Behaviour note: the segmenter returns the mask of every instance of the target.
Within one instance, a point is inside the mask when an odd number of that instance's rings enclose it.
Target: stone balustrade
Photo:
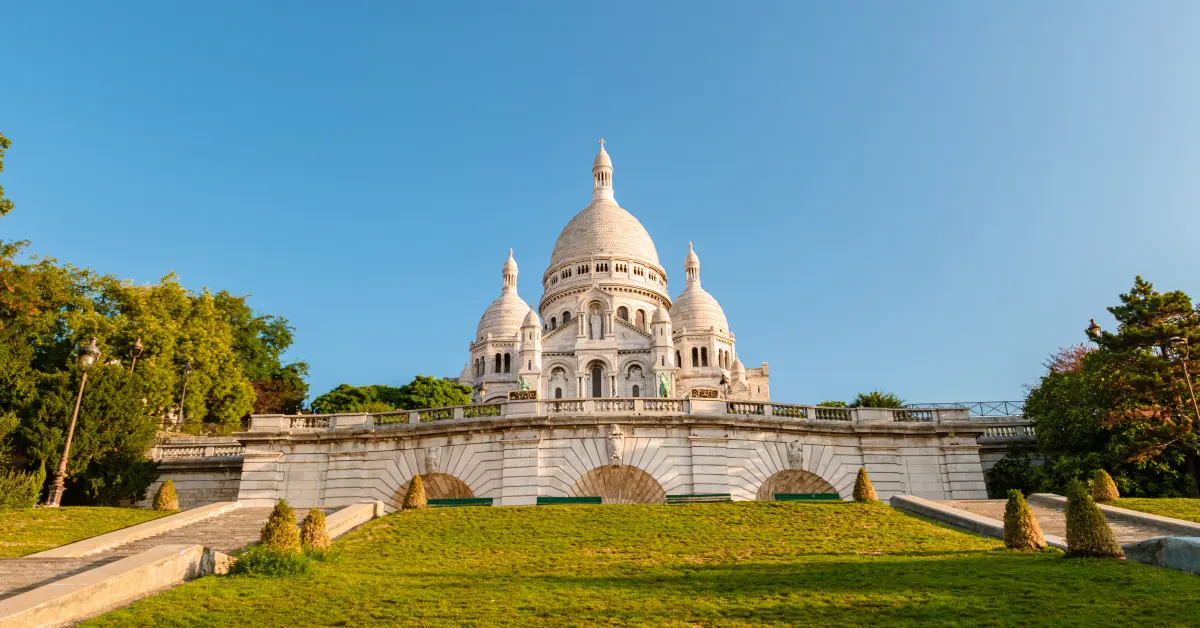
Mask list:
[[[543,417],[593,415],[633,416],[648,415],[679,416],[724,416],[793,421],[841,422],[857,424],[898,423],[940,423],[973,421],[966,408],[906,408],[894,409],[822,407],[766,402],[730,401],[718,399],[626,398],[584,398],[501,402],[371,414],[287,415],[253,415],[249,432],[281,432],[359,428],[406,428],[429,423],[479,421],[515,417]]]
[[[148,457],[154,461],[164,461],[184,459],[216,457],[232,457],[241,456],[245,448],[236,438],[165,438],[156,440],[148,453]]]

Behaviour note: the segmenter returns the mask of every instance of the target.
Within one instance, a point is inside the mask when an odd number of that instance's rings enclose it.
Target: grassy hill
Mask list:
[[[969,624],[1150,625],[1193,623],[1200,604],[1200,580],[1192,575],[1123,562],[1063,558],[1059,553],[1024,554],[1003,550],[1000,542],[951,531],[903,514],[885,505],[748,502],[659,506],[564,506],[517,508],[465,508],[403,512],[375,521],[340,541],[341,560],[320,565],[309,575],[272,579],[226,576],[201,579],[88,622],[87,626],[519,626],[622,625],[671,626],[829,625],[848,626]]]
[[[148,521],[172,513],[143,509],[95,507],[63,507],[52,508],[0,510],[0,558],[24,556]]]

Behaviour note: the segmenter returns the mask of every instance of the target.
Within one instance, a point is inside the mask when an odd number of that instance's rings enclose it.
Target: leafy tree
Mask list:
[[[999,498],[1004,496],[1012,490],[1017,490],[1024,494],[1029,494],[1038,490],[1042,483],[1041,468],[1034,463],[1023,447],[1011,445],[1005,456],[985,472],[985,479],[988,495],[992,498]]]
[[[1092,496],[1094,501],[1101,502],[1116,500],[1120,497],[1117,487],[1108,473],[1102,469],[1097,469],[1093,475],[1092,490]]]
[[[301,525],[300,538],[302,547],[311,550],[328,550],[331,544],[326,527],[326,518],[320,508],[311,508],[303,520]]]
[[[867,393],[859,393],[854,400],[849,405],[849,407],[860,408],[900,408],[903,404],[903,400],[891,393],[887,393],[877,390]]]
[[[818,407],[835,407],[842,408],[847,407],[847,403],[843,401],[833,400],[823,401],[817,404]]]
[[[301,548],[300,535],[296,522],[294,510],[286,500],[278,500],[260,534],[260,542],[267,550],[279,552],[295,552]]]
[[[1183,362],[1187,351],[1200,340],[1200,318],[1186,294],[1179,292],[1160,293],[1139,276],[1130,292],[1120,296],[1121,305],[1108,308],[1119,324],[1115,333],[1100,333],[1095,351],[1081,352],[1077,368],[1050,368],[1026,398],[1025,414],[1036,426],[1038,449],[1045,457],[1043,489],[1059,490],[1073,479],[1088,477],[1097,469],[1106,468],[1126,493],[1135,496],[1174,496],[1197,495],[1197,453],[1200,441]]]
[[[233,350],[246,377],[255,389],[256,397],[253,411],[260,414],[277,413],[293,414],[299,412],[308,393],[307,375],[309,367],[304,361],[285,365],[281,364],[281,355],[292,343],[294,330],[283,317],[256,314],[247,304],[244,297],[236,297],[223,290],[214,296],[214,304],[224,315],[233,335]]]
[[[1014,489],[1009,491],[1004,516],[1004,536],[1005,546],[1011,549],[1022,550],[1039,550],[1046,547],[1046,543],[1038,521],[1019,490]]]
[[[0,218],[9,213],[13,208],[13,204],[11,200],[6,197],[2,186],[0,186]],[[11,141],[0,132],[0,173],[3,173],[3,159],[5,152],[11,147]]]
[[[1069,554],[1077,556],[1122,558],[1124,554],[1103,514],[1095,504],[1082,482],[1077,479],[1069,483],[1066,490],[1068,501],[1066,508],[1066,538]]]
[[[391,410],[407,410],[470,404],[470,387],[430,376],[418,375],[410,383],[398,388],[384,385],[352,386],[343,384],[313,400],[312,407],[316,413],[379,412]]]

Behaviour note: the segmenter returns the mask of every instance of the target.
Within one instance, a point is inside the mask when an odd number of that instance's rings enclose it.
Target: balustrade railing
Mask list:
[[[455,408],[439,408],[437,409],[417,410],[418,422],[423,423],[451,420],[454,418]]]
[[[643,402],[643,407],[646,412],[651,413],[682,413],[684,410],[684,401],[680,399],[647,398]]]
[[[849,408],[827,407],[816,406],[812,408],[813,416],[816,420],[835,421],[844,421],[849,422],[852,418],[852,412]]]
[[[764,415],[764,404],[760,403],[746,402],[728,402],[727,407],[729,414]]]
[[[773,416],[800,419],[805,419],[809,418],[809,409],[804,406],[781,404],[777,404],[771,403]]]
[[[899,422],[932,422],[934,419],[934,410],[912,409],[898,409],[891,411],[894,421]]]
[[[293,429],[322,429],[330,427],[330,419],[328,416],[314,415],[299,415],[290,417],[290,427]]]
[[[218,438],[170,438],[158,439],[150,448],[149,457],[156,461],[219,457],[241,456],[246,448],[234,439],[222,437]]]

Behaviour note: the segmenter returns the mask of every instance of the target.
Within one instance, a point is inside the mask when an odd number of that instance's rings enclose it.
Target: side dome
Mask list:
[[[530,309],[529,305],[515,293],[503,293],[486,308],[478,324],[476,340],[483,340],[490,332],[494,338],[508,338],[519,335],[522,324],[526,314]]]
[[[722,332],[729,332],[727,319],[721,307],[714,297],[698,285],[692,285],[676,298],[671,309],[671,317],[675,330],[700,331],[706,331],[713,327]]]
[[[596,257],[606,257],[613,256],[624,257],[661,267],[655,246],[648,232],[633,215],[610,199],[596,199],[570,220],[560,233],[553,249],[549,268],[553,269],[564,263]]]

